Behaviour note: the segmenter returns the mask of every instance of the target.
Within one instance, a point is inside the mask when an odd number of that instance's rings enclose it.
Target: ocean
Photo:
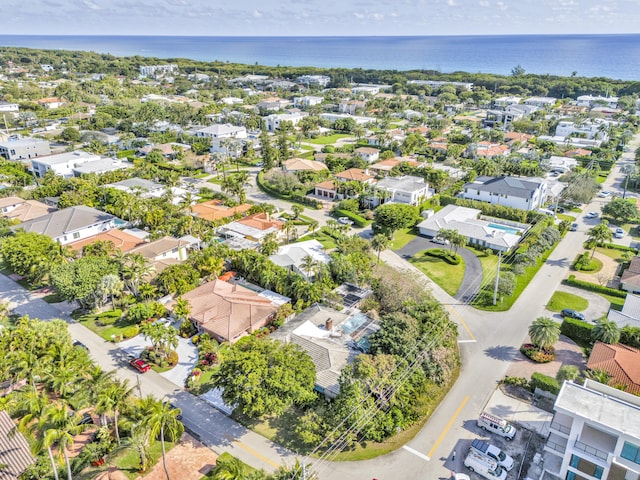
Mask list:
[[[621,34],[617,35],[515,35],[473,36],[339,37],[213,37],[191,36],[66,36],[0,35],[0,46],[92,51],[120,56],[136,56],[167,58],[186,58],[204,61],[217,61],[274,66],[303,66],[401,70],[434,70],[445,73],[460,71],[474,73],[491,73],[507,75],[519,64],[529,73],[569,76],[604,77],[626,80],[640,80],[640,34]]]

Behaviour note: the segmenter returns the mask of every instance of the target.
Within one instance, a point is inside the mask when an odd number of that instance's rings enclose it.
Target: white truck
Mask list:
[[[464,464],[470,471],[475,472],[489,480],[505,480],[507,476],[507,472],[493,460],[472,449],[469,452],[464,461]]]
[[[478,439],[474,439],[471,445],[471,449],[476,451],[490,458],[498,463],[502,467],[508,471],[512,470],[515,464],[514,459],[496,446],[484,440]]]
[[[485,412],[483,412],[477,420],[477,425],[482,429],[496,434],[508,440],[512,440],[516,435],[517,431],[515,427],[507,422],[505,420]]]

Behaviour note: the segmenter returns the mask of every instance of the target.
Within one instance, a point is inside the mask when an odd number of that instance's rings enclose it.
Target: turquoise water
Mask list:
[[[488,226],[495,229],[504,231],[511,234],[518,235],[521,233],[521,230],[503,225],[493,223],[489,223],[489,225]]]
[[[344,333],[351,334],[359,328],[366,322],[368,321],[368,316],[363,313],[357,313],[352,317],[341,325],[340,327]]]

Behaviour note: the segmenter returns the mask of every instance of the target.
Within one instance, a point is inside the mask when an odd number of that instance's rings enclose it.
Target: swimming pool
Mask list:
[[[487,225],[491,228],[504,231],[508,233],[516,235],[520,235],[522,230],[504,225],[492,223],[490,223]]]

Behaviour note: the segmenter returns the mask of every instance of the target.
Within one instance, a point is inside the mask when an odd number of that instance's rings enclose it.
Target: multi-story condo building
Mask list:
[[[550,433],[546,443],[544,460],[545,478],[571,480],[638,480],[640,476],[640,397],[591,380],[586,380],[584,386],[565,381],[554,404],[555,414],[550,426]]]

